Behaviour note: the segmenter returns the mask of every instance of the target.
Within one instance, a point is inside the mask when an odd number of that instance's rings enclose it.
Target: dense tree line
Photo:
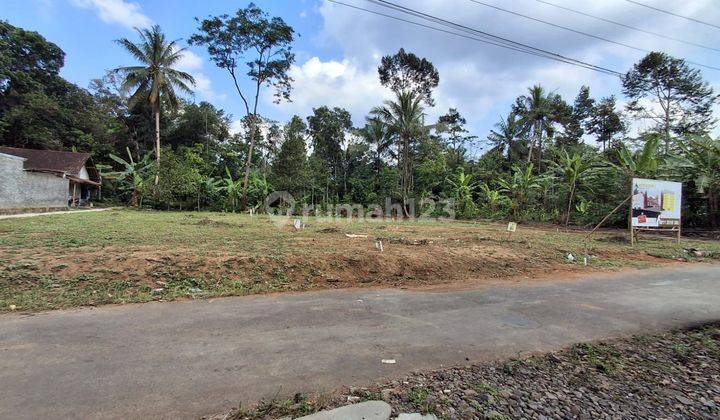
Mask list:
[[[0,21],[0,143],[8,146],[91,151],[105,172],[105,197],[138,206],[238,211],[253,207],[261,211],[271,191],[289,191],[296,207],[311,206],[317,214],[336,211],[338,203],[398,205],[403,216],[424,211],[428,199],[451,200],[456,218],[500,218],[583,225],[595,223],[629,195],[631,177],[683,180],[685,225],[720,225],[720,143],[707,135],[715,123],[711,108],[718,98],[701,74],[682,61],[658,52],[650,53],[627,72],[620,82],[628,105],[622,110],[614,96],[597,98],[585,85],[570,100],[537,84],[523,91],[487,135],[470,134],[463,110],[450,109],[435,121],[425,120],[441,76],[431,61],[404,50],[382,58],[378,71],[379,82],[394,92],[394,98],[371,109],[362,127],[354,127],[351,113],[340,107],[317,106],[308,116],[295,115],[286,123],[264,119],[258,98],[261,89],[272,88],[278,100],[290,100],[293,28],[251,4],[237,13],[198,20],[199,27],[189,43],[205,47],[216,65],[227,72],[244,104],[243,131],[230,135],[231,116],[207,102],[193,103],[175,93],[192,89],[193,78],[172,68],[183,51],[175,41],[167,41],[158,26],[141,32],[138,43],[125,39],[119,41],[140,64],[109,72],[84,90],[58,76],[65,56],[61,49],[37,34]],[[630,136],[633,121],[646,121],[647,130]],[[250,91],[241,90],[243,77],[252,82]],[[449,208],[435,207],[431,214],[443,216]],[[619,213],[612,222],[626,224],[626,217]]]

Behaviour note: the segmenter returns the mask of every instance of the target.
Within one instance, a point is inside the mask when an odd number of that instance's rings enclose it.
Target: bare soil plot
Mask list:
[[[563,232],[555,228],[523,227],[509,239],[504,224],[448,221],[356,221],[310,218],[300,230],[294,228],[291,220],[285,225],[270,217],[215,213],[196,213],[115,210],[67,217],[62,215],[0,221],[0,310],[42,310],[88,305],[166,300],[349,287],[420,287],[461,283],[474,286],[497,281],[529,281],[560,272],[565,274],[578,273],[586,269],[581,263],[583,232]],[[678,245],[669,241],[646,240],[632,249],[624,239],[624,232],[602,232],[592,246],[590,269],[611,269],[625,267],[647,267],[682,260],[708,260],[720,254],[720,242],[691,240]],[[685,249],[707,250],[701,257]],[[383,242],[383,252],[376,247],[377,239]]]

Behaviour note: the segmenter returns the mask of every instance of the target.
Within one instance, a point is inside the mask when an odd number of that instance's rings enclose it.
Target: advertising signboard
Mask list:
[[[632,227],[669,228],[679,228],[681,223],[681,214],[682,184],[678,182],[672,182],[668,181],[634,178],[632,184]]]

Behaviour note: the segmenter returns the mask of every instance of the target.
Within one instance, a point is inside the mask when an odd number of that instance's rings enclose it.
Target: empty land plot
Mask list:
[[[404,221],[309,218],[302,229],[296,230],[291,219],[284,224],[271,217],[234,214],[114,210],[109,212],[49,216],[38,218],[0,220],[0,311],[17,310],[31,311],[90,305],[168,300],[349,287],[414,287],[462,284],[472,286],[496,282],[531,281],[551,275],[579,273],[586,268],[581,265],[584,233],[545,228],[522,227],[509,238],[503,223],[444,221]],[[647,239],[632,249],[624,240],[624,231],[599,232],[591,247],[590,268],[595,270],[628,267],[644,268],[681,260],[710,260],[720,252],[718,242],[687,240],[679,245],[667,240]],[[376,245],[379,239],[384,244],[382,253]],[[701,249],[700,257],[687,249]]]

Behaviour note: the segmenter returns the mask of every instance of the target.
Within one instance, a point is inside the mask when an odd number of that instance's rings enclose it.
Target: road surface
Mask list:
[[[0,418],[192,418],[221,411],[240,402],[251,402],[264,397],[292,395],[296,391],[329,390],[342,385],[360,385],[420,368],[428,368],[558,348],[575,342],[632,334],[720,319],[720,266],[698,265],[590,277],[584,280],[501,286],[463,291],[352,290],[119,306],[48,312],[34,315],[0,314]],[[397,359],[396,365],[382,364],[380,359]]]

